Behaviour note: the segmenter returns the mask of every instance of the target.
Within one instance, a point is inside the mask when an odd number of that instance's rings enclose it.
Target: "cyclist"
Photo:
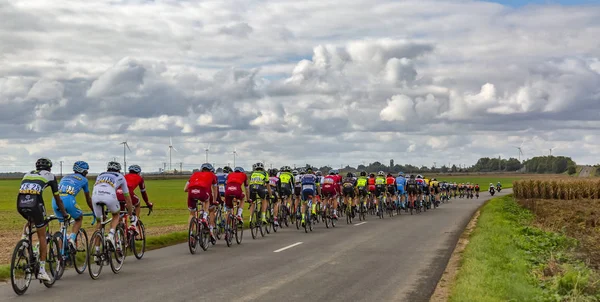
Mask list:
[[[262,223],[267,223],[266,217],[267,203],[266,197],[272,195],[271,188],[268,184],[269,177],[265,171],[263,163],[259,162],[253,165],[253,171],[250,177],[250,192],[249,201],[251,204],[250,211],[251,215],[250,219],[252,220],[252,214],[254,211],[257,199],[259,199],[262,201],[261,212],[261,219]]]
[[[406,197],[405,186],[406,188],[406,179],[404,176],[404,172],[399,172],[397,177],[396,178],[395,183],[396,181],[396,186],[398,197],[399,206],[405,207]]]
[[[498,192],[499,191],[500,191],[502,187],[502,184],[498,181],[496,187]]]
[[[411,174],[409,178],[406,183],[406,190],[408,194],[409,204],[410,207],[414,209],[415,207],[415,200],[417,196],[419,193],[419,185],[416,180],[414,174]]]
[[[395,196],[396,198],[396,191],[397,187],[396,186],[396,178],[393,176],[391,172],[388,172],[386,179],[387,193],[387,200],[389,204],[390,207],[392,207],[392,203],[394,199]],[[394,205],[396,205],[395,202]]]
[[[271,169],[268,171],[269,177],[269,184],[271,193],[270,198],[270,202],[274,203],[273,210],[273,217],[275,226],[279,226],[278,219],[277,214],[278,216],[279,207],[281,200],[279,194],[281,187],[281,183],[279,177],[277,177],[278,171],[275,169]]]
[[[346,205],[351,207],[351,212],[354,213],[356,206],[356,201],[355,197],[356,197],[358,192],[357,185],[357,180],[351,172],[348,172],[346,176],[342,182],[342,194],[344,198],[344,202]],[[366,184],[366,179],[363,179],[363,184],[362,188],[364,189],[364,185]],[[364,192],[366,196],[366,191],[364,191]],[[337,214],[336,217],[337,219]]]
[[[378,199],[385,197],[383,196],[386,192],[386,181],[385,174],[383,171],[379,171],[376,178],[375,179],[375,184],[376,190],[375,195],[377,199],[376,202],[376,212],[379,213],[379,203]]]
[[[301,222],[303,227],[305,226],[305,215],[307,203],[308,199],[312,200],[316,195],[320,195],[320,189],[316,186],[317,176],[313,174],[313,170],[310,166],[302,177],[300,181],[302,185],[301,198],[302,196],[302,204],[301,211],[302,213],[301,218],[302,218]],[[311,209],[311,213],[314,215],[315,213],[316,205],[314,202]]]
[[[248,194],[248,178],[243,168],[239,167],[235,167],[234,171],[228,175],[226,182],[225,202],[227,208],[232,209],[233,207],[233,200],[236,199],[240,202],[237,213],[236,217],[239,221],[243,221],[242,214],[245,200],[247,199]]]
[[[69,236],[69,242],[73,247],[77,247],[75,241],[82,224],[83,216],[83,212],[77,203],[75,198],[80,191],[83,190],[87,205],[93,211],[92,201],[89,189],[89,183],[86,177],[88,173],[89,167],[88,163],[81,161],[74,162],[73,169],[74,173],[64,176],[61,180],[58,186],[59,194],[62,200],[64,207],[67,212],[75,221],[73,225],[72,232]],[[64,222],[62,214],[58,207],[56,199],[53,199],[52,206],[56,217],[58,217],[60,222]]]
[[[140,173],[141,173],[141,167],[138,165],[131,165],[129,168],[129,173],[125,175],[125,179],[127,183],[127,185],[132,202],[132,206],[135,207],[135,212],[136,216],[139,216],[141,210],[139,197],[135,195],[135,189],[139,186],[142,196],[142,198],[147,206],[152,209],[153,204],[149,202],[149,198],[147,193],[144,180]],[[117,198],[120,202],[120,206],[122,211],[126,208],[124,206],[125,198],[121,189],[117,189]]]
[[[476,193],[477,199],[479,196],[480,188],[479,184],[476,183],[474,189]]]
[[[426,190],[426,184],[424,180],[422,175],[418,174],[416,177],[416,181],[418,186],[418,201],[420,202],[424,201],[425,196],[424,195],[424,194]]]
[[[371,208],[374,202],[375,195],[376,191],[375,180],[375,175],[374,173],[370,173],[369,175],[368,182],[369,202],[369,208]]]
[[[281,185],[280,192],[280,196],[285,203],[287,207],[287,209],[291,211],[292,207],[291,202],[293,189],[295,186],[294,176],[291,172],[291,167],[287,166],[283,166],[279,175]]]
[[[435,177],[431,179],[430,183],[431,191],[434,195],[434,198],[435,202],[439,202],[440,186],[440,185],[436,178]]]
[[[366,171],[361,171],[359,176],[356,181],[356,188],[357,196],[362,200],[362,204],[361,206],[365,208],[366,211],[368,192],[368,180],[367,176]],[[353,218],[354,216],[355,211],[353,209]],[[355,207],[356,205],[356,200],[354,203]]]
[[[337,176],[334,170],[331,170],[328,175],[324,177],[322,184],[321,192],[323,195],[323,204],[325,205],[329,204],[333,209],[333,218],[337,220],[337,204],[334,200],[340,192],[338,192],[337,183]]]
[[[302,176],[299,172],[298,170],[293,170],[292,173],[294,176],[294,196],[295,196],[294,200],[294,204],[293,208],[295,214],[297,211],[297,207],[299,206],[301,198],[301,181],[300,181]]]
[[[44,281],[53,281],[45,270],[45,264],[47,253],[45,209],[42,193],[46,187],[50,187],[54,196],[55,201],[60,212],[63,218],[68,220],[70,217],[59,194],[58,184],[55,177],[51,172],[52,162],[46,158],[40,158],[35,162],[36,169],[24,175],[21,183],[17,200],[17,210],[27,221],[24,228],[24,235],[28,233],[30,220],[35,225],[39,243],[39,262],[40,266],[37,278]]]
[[[225,187],[228,174],[231,172],[231,168],[229,166],[225,166],[222,170],[222,172],[216,174],[219,194],[218,198],[219,202],[223,202],[225,195]]]
[[[103,217],[103,215],[101,203],[105,205],[107,210],[112,213],[112,219],[108,236],[109,241],[114,247],[115,245],[114,238],[115,230],[120,221],[119,216],[120,204],[117,198],[117,190],[121,188],[126,202],[126,207],[130,220],[130,225],[134,227],[138,217],[132,214],[132,202],[125,177],[120,173],[121,167],[120,163],[112,161],[107,164],[107,171],[99,174],[96,179],[93,190],[92,197],[93,210],[95,217]],[[96,251],[99,251],[99,242],[95,242]],[[102,223],[98,223],[96,229],[98,230],[102,227]]]
[[[217,177],[214,172],[213,166],[209,163],[203,163],[199,171],[193,173],[187,182],[183,191],[188,193],[187,203],[190,214],[188,224],[196,214],[198,210],[198,201],[202,203],[203,216],[202,216],[201,221],[205,226],[209,225],[211,239],[214,243],[215,238],[214,237],[213,231],[215,220],[214,205],[218,204],[217,199],[218,191],[217,186],[218,182]],[[207,220],[209,212],[210,214],[210,224]]]

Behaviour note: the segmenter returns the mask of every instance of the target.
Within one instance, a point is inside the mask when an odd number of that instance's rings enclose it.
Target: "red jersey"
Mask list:
[[[389,185],[394,185],[396,180],[395,177],[390,177],[392,176],[386,178],[386,184]]]
[[[217,185],[218,182],[216,174],[212,172],[194,172],[190,178],[187,184],[188,184],[188,189],[199,188],[210,190],[213,185]]]
[[[322,190],[325,191],[333,191],[336,189],[337,185],[337,179],[336,175],[328,175],[324,177],[322,185]]]
[[[141,175],[134,173],[129,173],[124,176],[127,183],[127,188],[128,186],[129,193],[131,196],[135,196],[135,194],[134,190],[138,187],[139,187],[141,192],[145,192],[145,190],[146,190],[144,181]],[[125,200],[122,189],[118,188],[116,192],[117,194],[117,199],[121,201]]]
[[[375,191],[375,178],[373,177],[374,178],[369,177],[368,180],[368,185],[369,191]]]
[[[248,184],[248,178],[245,172],[233,172],[229,173],[227,179],[226,184],[234,184],[247,186]]]

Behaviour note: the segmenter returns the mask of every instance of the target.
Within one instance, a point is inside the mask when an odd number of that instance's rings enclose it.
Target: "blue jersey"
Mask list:
[[[75,173],[64,176],[58,186],[59,194],[62,196],[75,196],[83,189],[84,193],[89,193],[89,188],[88,179],[80,174]]]
[[[218,189],[220,194],[223,195],[225,194],[225,187],[227,180],[227,178],[228,174],[224,173],[218,173],[217,176]]]
[[[397,189],[404,189],[406,185],[406,178],[401,176],[400,176],[396,178],[396,183]]]
[[[313,192],[316,188],[317,178],[318,177],[312,174],[306,174],[302,176],[301,179],[302,190],[313,190]]]

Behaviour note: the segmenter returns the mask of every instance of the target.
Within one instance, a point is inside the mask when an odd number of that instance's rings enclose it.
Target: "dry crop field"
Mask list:
[[[563,233],[580,241],[578,251],[581,257],[589,263],[592,268],[600,269],[600,231],[600,179],[583,179],[571,178],[569,179],[527,179],[515,181],[513,185],[513,192],[520,204],[529,209],[535,214],[535,224],[543,229]]]

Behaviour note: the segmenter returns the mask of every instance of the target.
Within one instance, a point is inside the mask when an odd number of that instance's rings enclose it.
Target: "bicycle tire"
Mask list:
[[[33,278],[33,274],[30,269],[31,265],[30,261],[32,257],[31,252],[30,244],[27,239],[23,239],[18,241],[13,251],[11,259],[11,267],[10,271],[11,283],[13,290],[17,295],[23,295],[28,289],[30,285]],[[16,267],[23,267],[24,277],[25,282],[23,287],[19,287],[16,281],[15,271]],[[25,261],[25,265],[19,265],[21,258]]]
[[[225,240],[228,247],[231,247],[234,234],[233,236],[233,231],[236,227],[237,228],[235,225],[235,218],[230,215],[227,217],[229,218],[229,222],[226,226],[225,231]]]
[[[192,217],[189,224],[189,229],[188,244],[189,250],[191,254],[195,254],[196,253],[199,239],[199,235],[198,222],[196,217]]]
[[[256,228],[257,220],[256,216],[256,212],[253,212],[251,215],[249,225],[250,231],[251,229],[251,234],[253,239],[256,239],[258,235],[258,229]]]
[[[88,272],[91,278],[95,280],[98,279],[101,273],[104,262],[107,259],[102,259],[106,256],[110,257],[110,253],[106,253],[106,248],[105,244],[104,239],[100,231],[95,231],[90,238],[88,245],[88,255],[89,262]],[[96,248],[94,244],[97,239],[100,242],[98,251],[96,252],[95,248]],[[95,271],[92,266],[92,263],[98,264],[97,272],[93,272]],[[99,264],[93,260],[94,256],[99,257]]]
[[[210,232],[208,227],[203,224],[205,223],[200,222],[198,227],[199,231],[199,244],[203,251],[207,250],[209,246],[210,236]]]
[[[145,253],[146,243],[145,231],[145,227],[143,223],[139,218],[136,223],[136,235],[132,236],[132,240],[131,247],[135,258],[139,260],[142,259]],[[139,242],[137,241],[141,241],[141,246],[137,248],[136,242]],[[136,239],[139,237],[140,235],[140,239]]]
[[[262,224],[264,228],[266,233],[269,234],[271,233],[271,228],[274,222],[273,221],[273,217],[271,213],[272,209],[272,205],[269,205],[269,207],[267,207],[267,210],[265,214],[266,223],[263,222]]]
[[[330,212],[329,207],[326,207],[325,212],[324,210],[324,215],[323,219],[325,223],[327,229],[328,227],[329,229],[329,219],[330,221],[329,216],[330,218],[329,213],[330,215],[329,210]]]
[[[115,247],[114,245],[108,253],[112,253],[109,263],[112,270],[114,274],[118,274],[121,270],[123,266],[127,253],[127,236],[124,230],[122,225],[118,225],[115,231],[114,237]]]
[[[244,229],[243,226],[243,222],[236,221],[236,228],[235,235],[237,244],[241,244],[241,243],[243,239],[243,233]]]
[[[75,249],[75,253],[71,253],[73,265],[75,269],[78,274],[83,274],[87,268],[89,261],[89,254],[87,250],[88,246],[88,238],[85,229],[81,228],[78,233],[75,240],[76,245]],[[77,258],[78,255],[83,255],[84,258],[83,261]],[[83,250],[79,251],[79,243],[82,243]],[[78,263],[83,262],[83,266],[79,268]]]
[[[63,275],[65,270],[66,262],[63,256],[62,251],[65,251],[65,254],[68,254],[69,257],[71,257],[70,252],[67,252],[68,248],[69,247],[64,247],[65,243],[63,241],[63,236],[62,232],[58,231],[54,234],[53,238],[56,240],[59,248],[59,255],[60,255],[57,259],[57,260],[59,264],[57,267],[55,276],[56,280],[60,280],[61,279]],[[68,244],[68,239],[67,241],[67,246]]]

